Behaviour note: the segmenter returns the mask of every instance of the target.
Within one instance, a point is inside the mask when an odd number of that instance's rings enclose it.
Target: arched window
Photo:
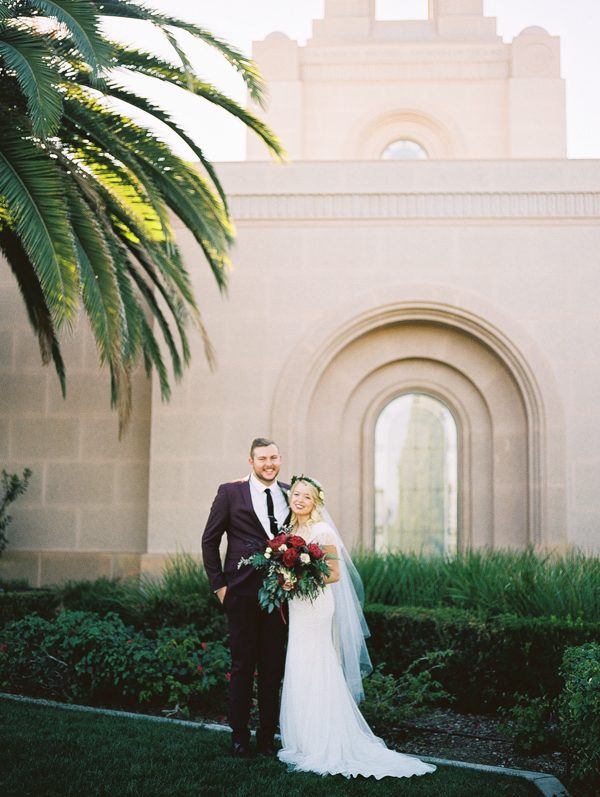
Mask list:
[[[420,160],[427,159],[428,155],[426,151],[421,145],[414,141],[409,139],[401,139],[392,142],[385,148],[381,156],[385,160]]]
[[[458,546],[457,529],[458,523],[457,490],[458,484],[457,427],[453,415],[443,402],[429,395],[418,393],[409,393],[396,398],[389,402],[378,417],[375,428],[375,491],[375,551],[395,550],[427,554],[455,554]]]

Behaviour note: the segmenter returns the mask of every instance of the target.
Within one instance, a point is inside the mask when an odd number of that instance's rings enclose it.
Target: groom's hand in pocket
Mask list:
[[[223,604],[227,590],[227,586],[224,586],[215,591],[215,593],[221,604]]]

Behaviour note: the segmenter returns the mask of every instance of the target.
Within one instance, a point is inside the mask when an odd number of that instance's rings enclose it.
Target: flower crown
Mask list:
[[[325,498],[323,489],[320,483],[314,479],[310,477],[303,474],[298,475],[293,475],[291,479],[290,486],[290,492],[296,482],[301,481],[309,483],[317,490],[319,500],[324,503]]]

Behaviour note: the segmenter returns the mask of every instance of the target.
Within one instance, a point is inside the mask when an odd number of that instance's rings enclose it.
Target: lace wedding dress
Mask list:
[[[380,738],[375,736],[362,716],[348,687],[333,643],[332,628],[335,601],[329,584],[315,601],[296,599],[289,601],[289,635],[280,713],[280,728],[283,747],[277,756],[292,769],[327,774],[340,774],[347,777],[372,776],[378,779],[388,776],[407,777],[433,772],[435,767],[420,760],[388,749]],[[322,545],[335,545],[336,539],[328,524],[318,523],[310,529],[308,541]]]

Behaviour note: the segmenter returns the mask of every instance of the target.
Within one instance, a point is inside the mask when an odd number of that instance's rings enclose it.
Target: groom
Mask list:
[[[278,721],[279,692],[284,670],[286,626],[278,612],[268,613],[260,608],[257,597],[262,578],[251,566],[238,567],[238,562],[263,547],[286,522],[289,511],[285,492],[289,485],[276,481],[282,462],[278,447],[271,439],[257,438],[252,442],[249,461],[252,473],[244,479],[220,485],[210,511],[202,539],[203,562],[211,587],[221,602],[228,619],[232,662],[229,696],[229,720],[232,730],[232,755],[239,757],[248,757],[250,736],[248,728],[254,673],[258,672],[258,700],[260,727],[257,733],[257,748],[260,754],[271,755],[275,753],[273,740]],[[228,537],[224,568],[221,562],[219,547],[224,534]]]

